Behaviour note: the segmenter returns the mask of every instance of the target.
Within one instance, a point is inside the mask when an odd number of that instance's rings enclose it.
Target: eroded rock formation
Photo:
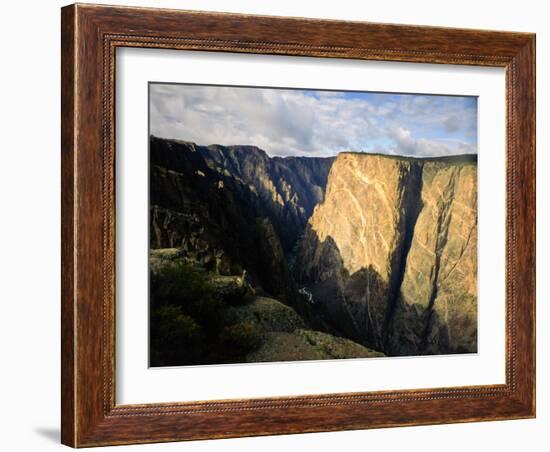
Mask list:
[[[432,159],[422,159],[362,154],[343,153],[338,156],[330,172],[324,201],[315,208],[300,246],[296,268],[296,278],[310,287],[325,316],[345,334],[388,354],[399,355],[442,353],[475,352],[477,348],[477,169],[475,156],[462,156]]]

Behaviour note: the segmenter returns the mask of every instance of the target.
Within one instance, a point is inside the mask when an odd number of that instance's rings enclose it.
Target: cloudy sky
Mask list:
[[[160,84],[150,84],[150,133],[159,137],[181,139],[199,144],[256,145],[272,155],[285,156],[291,155],[328,156],[344,151],[377,152],[425,157],[477,152],[477,98],[465,97],[309,90],[210,86],[200,85]]]

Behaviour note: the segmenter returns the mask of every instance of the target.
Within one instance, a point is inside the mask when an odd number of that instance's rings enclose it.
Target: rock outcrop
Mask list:
[[[246,362],[263,362],[360,358],[383,357],[382,353],[370,349],[351,340],[325,333],[308,329],[299,315],[291,308],[272,298],[260,297],[255,297],[251,302],[245,305],[232,308],[224,315],[229,323],[252,322],[263,334],[261,342],[257,349],[247,354]]]
[[[315,208],[300,246],[295,270],[297,279],[309,287],[324,316],[347,336],[391,355],[473,352],[477,350],[477,168],[475,156],[465,156],[425,159],[362,154],[344,153],[338,156],[330,172],[324,201]]]
[[[151,276],[150,354],[152,367],[171,365],[197,365],[242,362],[268,362],[281,361],[378,357],[384,355],[351,340],[312,330],[294,309],[273,298],[257,295],[245,275],[221,275],[207,271],[196,261],[182,255],[178,248],[150,250],[149,260]]]

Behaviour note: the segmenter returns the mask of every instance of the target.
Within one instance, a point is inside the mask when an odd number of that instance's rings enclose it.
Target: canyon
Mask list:
[[[290,307],[303,322],[299,340],[325,334],[323,341],[334,347],[343,338],[388,356],[469,353],[477,352],[477,160],[475,155],[423,158],[344,152],[334,157],[272,157],[255,146],[199,145],[189,142],[152,137],[150,141],[150,244],[151,250],[176,249],[178,258],[192,262],[213,275],[240,275],[248,281],[257,297],[265,297]],[[256,355],[266,360],[285,360],[287,333],[282,333],[270,342],[266,340]],[[281,350],[279,354],[270,354],[270,346]],[[381,356],[371,352],[360,356]]]

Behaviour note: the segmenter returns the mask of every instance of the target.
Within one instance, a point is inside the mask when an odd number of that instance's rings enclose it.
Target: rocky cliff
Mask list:
[[[342,153],[337,158],[271,157],[254,146],[199,146],[193,143],[150,137],[150,248],[177,248],[178,255],[217,275],[246,275],[257,292],[277,299],[293,307],[309,327],[336,336],[344,337],[389,355],[409,355],[471,352],[477,351],[477,164],[475,156],[418,159],[394,156]],[[282,335],[276,340],[283,349],[288,342]]]
[[[384,355],[351,340],[312,330],[295,310],[275,299],[257,295],[254,289],[242,275],[221,275],[206,271],[195,260],[182,256],[179,249],[156,249],[150,251],[151,292],[150,305],[150,365],[154,367],[173,365],[195,365],[233,363],[380,357]]]
[[[266,152],[254,146],[223,146],[219,145],[201,146],[193,146],[201,154],[209,168],[220,174],[231,177],[245,184],[257,197],[264,214],[269,217],[278,235],[285,252],[291,249],[299,235],[303,232],[316,204],[322,201],[327,181],[328,173],[334,158],[286,157],[269,157]]]
[[[305,284],[313,294],[317,308],[343,334],[391,355],[474,352],[477,348],[477,167],[475,155],[427,159],[361,154],[341,153],[330,170],[324,201],[316,206],[300,244],[295,269],[297,280]]]
[[[302,233],[316,203],[322,200],[328,174],[333,158],[271,158],[261,149],[251,146],[199,146],[193,143],[150,137],[150,244],[152,249],[165,248],[178,248],[181,255],[194,260],[208,270],[222,274],[240,274],[246,270],[255,284],[266,290],[269,294],[291,303],[297,294],[286,260],[297,240]]]

